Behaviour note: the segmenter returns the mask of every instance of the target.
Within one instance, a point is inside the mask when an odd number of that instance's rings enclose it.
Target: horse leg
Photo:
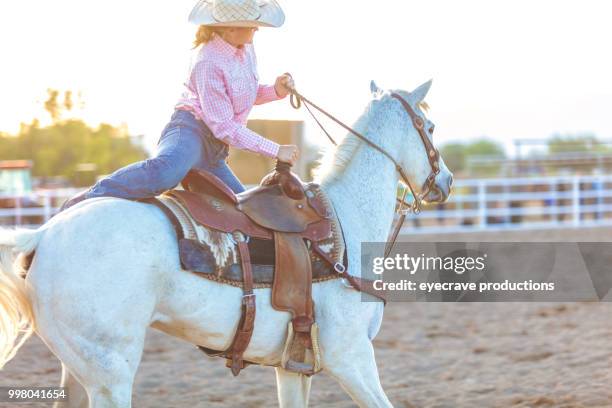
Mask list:
[[[88,408],[88,396],[85,389],[70,372],[65,364],[62,363],[62,374],[60,387],[65,387],[69,398],[67,402],[56,402],[52,408]]]
[[[324,368],[332,377],[336,379],[356,403],[361,407],[373,408],[374,407],[393,407],[381,386],[375,359],[373,347],[371,341],[366,337],[363,338],[349,343],[343,342],[337,342],[339,348],[332,350],[326,350]]]
[[[280,408],[304,408],[308,406],[311,383],[311,377],[306,376],[288,371],[277,366],[276,370],[277,390]]]
[[[44,330],[50,326],[46,326],[39,334],[49,347],[63,363],[62,385],[68,387],[68,402],[64,403],[63,407],[84,407],[95,408],[118,407],[131,407],[132,387],[134,378],[144,347],[145,327],[140,334],[133,330],[127,335],[128,330],[120,334],[121,330],[105,333],[97,330],[89,336],[75,330],[63,327],[61,334],[57,331]],[[112,337],[112,341],[100,341],[105,336]],[[37,332],[41,329],[39,325]]]
[[[51,297],[39,290],[34,294],[36,331],[39,336],[63,364],[62,384],[69,388],[68,402],[64,406],[86,406],[90,408],[123,407],[131,407],[133,381],[143,352],[146,329],[152,311],[148,308],[133,307],[128,310],[112,304],[115,299],[107,293],[102,293],[98,296],[71,302],[53,302]],[[76,299],[71,297],[57,295],[63,299]],[[96,307],[91,307],[95,301]],[[83,395],[84,389],[87,395]]]

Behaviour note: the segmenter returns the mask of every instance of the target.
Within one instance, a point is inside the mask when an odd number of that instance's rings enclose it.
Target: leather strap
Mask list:
[[[231,360],[227,360],[234,376],[238,375],[240,370],[244,368],[243,354],[250,342],[253,333],[256,308],[256,300],[253,291],[253,276],[248,246],[245,241],[239,241],[238,246],[243,273],[243,280],[242,315],[234,338],[229,350],[231,350]]]
[[[399,100],[411,119],[413,125],[418,132],[427,153],[428,160],[432,169],[432,172],[437,174],[439,171],[439,153],[431,141],[425,129],[424,130],[425,123],[423,119],[415,112],[407,101],[399,95],[392,92],[391,96]]]
[[[300,94],[294,89],[291,95],[291,104],[295,109],[299,109],[303,102],[304,106],[310,105],[345,129],[362,140],[370,146],[384,155],[393,162],[397,170],[405,183],[409,183],[408,179],[397,161],[386,151],[377,145],[362,134],[356,131],[317,105]],[[325,132],[335,146],[337,144],[327,132]],[[308,108],[309,113],[316,119],[310,110]],[[294,102],[294,94],[298,102]],[[321,124],[317,121],[321,127]]]
[[[392,249],[394,245],[398,235],[402,227],[406,217],[406,214],[402,212],[400,215],[400,217],[397,221],[394,228],[390,239],[388,240],[386,245],[384,257],[387,258]]]
[[[350,283],[352,287],[359,291],[370,295],[383,301],[386,306],[387,300],[385,291],[376,290],[374,287],[374,281],[360,278],[355,276],[350,275],[345,272],[340,275],[344,278]]]
[[[386,151],[371,141],[362,134],[356,131],[338,119],[303,96],[295,89],[291,89],[290,102],[293,108],[299,109],[303,104],[314,119],[334,145],[337,145],[312,112],[308,106],[309,105],[313,107],[351,133],[359,138],[391,160],[404,183],[408,186],[414,198],[410,208],[415,214],[420,212],[422,199],[429,193],[435,183],[435,178],[440,171],[439,162],[440,155],[429,138],[424,127],[425,122],[399,94],[391,93],[392,97],[398,99],[406,111],[419,135],[426,150],[431,169],[430,173],[426,179],[421,189],[421,193],[417,195],[413,188],[406,173],[396,160]],[[393,247],[397,236],[403,224],[405,217],[404,211],[392,234],[392,239],[387,242],[387,246],[385,250],[385,257],[389,254]],[[406,204],[403,197],[400,202],[400,209]]]
[[[329,263],[343,279],[346,279],[352,287],[358,291],[366,293],[383,301],[386,306],[387,300],[385,291],[376,290],[374,287],[374,281],[357,277],[347,273],[347,259],[346,248],[343,257],[343,262],[341,270],[338,270],[338,266],[334,260],[330,258],[328,254],[323,251],[316,242],[311,242],[311,247],[318,255]]]
[[[394,228],[392,228],[393,231],[390,239],[388,239],[386,244],[385,249],[384,257],[387,258],[392,249],[394,245],[398,235],[402,227],[406,217],[407,210],[404,210],[404,205],[406,205],[405,200],[406,195],[408,190],[404,189],[401,199],[398,198],[399,206],[397,212],[400,213],[400,217],[397,221]]]
[[[398,99],[408,114],[421,139],[427,153],[427,157],[431,168],[431,170],[422,188],[420,196],[415,196],[415,201],[418,199],[422,199],[431,189],[435,183],[435,177],[439,174],[440,170],[439,163],[440,155],[437,149],[433,145],[428,134],[424,127],[426,122],[415,112],[406,100],[396,93],[391,93],[392,97]]]

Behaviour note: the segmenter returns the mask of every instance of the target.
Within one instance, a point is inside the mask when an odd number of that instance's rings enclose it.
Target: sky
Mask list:
[[[255,37],[261,83],[272,83],[282,72],[292,72],[298,91],[350,124],[356,120],[370,99],[369,83],[373,78],[381,88],[411,90],[433,77],[433,85],[427,98],[431,109],[428,116],[436,125],[436,144],[487,137],[504,144],[511,155],[513,138],[546,138],[553,134],[592,133],[603,139],[612,139],[612,55],[609,50],[612,41],[611,4],[608,0],[524,0],[504,1],[478,0],[376,0],[279,0],[287,16],[283,28],[261,28]],[[82,92],[85,106],[80,114],[93,125],[101,121],[117,124],[126,123],[132,134],[144,134],[147,147],[154,146],[175,105],[188,72],[192,52],[190,48],[196,27],[187,23],[187,17],[196,0],[153,1],[149,0],[24,0],[0,3],[0,131],[16,132],[20,122],[44,116],[42,107],[47,87]],[[305,111],[294,111],[286,100],[253,108],[250,118],[306,120],[307,136],[312,143],[326,144],[328,139],[317,130]],[[340,139],[346,132],[330,125],[330,131]]]

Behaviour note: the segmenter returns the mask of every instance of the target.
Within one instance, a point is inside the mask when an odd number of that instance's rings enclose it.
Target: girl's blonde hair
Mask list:
[[[195,48],[202,44],[205,44],[211,40],[215,34],[220,35],[223,30],[223,27],[212,27],[208,26],[200,25],[196,33],[194,43],[194,48]]]

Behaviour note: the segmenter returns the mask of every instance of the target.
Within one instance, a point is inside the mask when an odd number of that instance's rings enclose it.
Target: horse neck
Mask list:
[[[358,245],[362,242],[385,242],[393,221],[398,178],[394,165],[387,157],[362,141],[347,166],[339,174],[329,174],[321,180],[321,187],[327,194],[334,206],[343,230],[347,244]],[[388,126],[380,125],[373,127],[383,141]],[[372,140],[368,135],[366,130],[364,136]],[[368,128],[367,124],[361,127]]]

